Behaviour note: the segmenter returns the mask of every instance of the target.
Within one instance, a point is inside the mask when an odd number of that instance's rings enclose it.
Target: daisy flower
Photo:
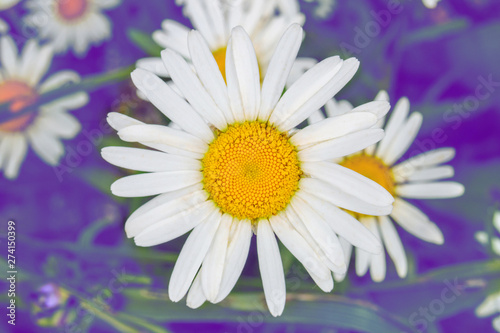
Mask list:
[[[441,245],[444,241],[443,236],[438,226],[434,223],[419,209],[404,199],[426,199],[453,198],[463,194],[465,188],[459,183],[439,180],[452,177],[454,173],[452,166],[442,165],[454,157],[455,153],[454,148],[441,148],[420,154],[398,164],[395,164],[406,152],[416,137],[422,122],[422,115],[416,111],[409,115],[410,105],[407,98],[401,98],[396,105],[392,114],[385,127],[385,136],[378,144],[358,153],[336,160],[339,164],[371,179],[382,186],[395,197],[394,208],[391,214],[376,217],[369,214],[351,213],[380,239],[396,267],[398,275],[402,278],[407,275],[407,260],[403,246],[393,222],[394,221],[407,231],[425,241]],[[370,270],[371,278],[378,282],[385,279],[386,265],[385,253],[371,254],[358,248],[356,252],[355,265],[357,275],[362,276]],[[354,109],[349,102],[331,100],[325,106],[327,116],[346,115],[364,108],[363,106]],[[348,263],[353,247],[341,239]],[[325,117],[318,111],[308,120],[313,123]],[[381,91],[374,100],[388,100],[387,92]],[[373,127],[378,128],[383,126],[384,119],[380,113],[378,123]],[[338,281],[345,277],[341,274],[335,276]]]
[[[97,44],[111,37],[111,24],[108,18],[101,12],[105,9],[110,9],[119,5],[120,0],[29,0],[26,4],[27,9],[31,12],[25,17],[25,22],[29,25],[37,29],[41,38],[50,40],[53,44],[55,53],[60,53],[72,48],[77,55],[81,56],[85,55],[90,45]]]
[[[51,46],[39,46],[35,40],[28,40],[25,45],[22,54],[18,56],[18,50],[11,36],[3,36],[0,40],[0,104],[9,103],[8,113],[12,116],[8,121],[0,121],[0,168],[4,173],[5,177],[12,179],[17,177],[20,166],[26,154],[29,143],[41,159],[50,165],[57,165],[64,152],[60,139],[72,139],[80,130],[80,122],[66,111],[79,108],[88,102],[88,94],[81,92],[62,97],[39,107],[38,111],[15,116],[22,109],[35,103],[41,94],[58,88],[70,82],[77,82],[81,79],[76,72],[66,70],[55,73],[42,82],[41,81],[51,64],[53,53]]]
[[[304,24],[305,17],[300,11],[297,0],[182,0],[185,15],[189,18],[194,28],[200,31],[207,42],[222,74],[225,79],[225,65],[226,53],[230,32],[236,26],[242,26],[251,37],[257,56],[257,60],[261,75],[265,75],[274,49],[283,33],[291,23]],[[155,31],[152,36],[155,42],[162,47],[175,50],[191,63],[191,57],[187,40],[189,28],[175,21],[165,19],[162,23],[162,30]],[[170,74],[159,57],[143,58],[137,62],[137,67],[150,71],[161,77],[169,78]]]
[[[500,291],[488,296],[476,309],[476,315],[479,317],[487,317],[496,314],[500,314]],[[488,235],[486,232],[480,231],[475,234],[475,238],[483,245],[489,245],[490,240]],[[495,254],[500,256],[500,238],[496,237],[491,239],[491,243],[492,249]],[[500,232],[500,211],[496,211],[493,218],[493,225],[499,234]],[[496,331],[500,333],[500,315],[493,319],[493,326]]]
[[[135,197],[159,195],[135,211],[125,223],[127,237],[133,237],[138,246],[152,246],[172,240],[192,230],[181,251],[172,273],[168,288],[170,300],[178,301],[187,294],[187,305],[195,309],[207,300],[216,303],[225,298],[238,280],[248,255],[253,230],[257,237],[257,249],[266,302],[272,315],[277,316],[283,312],[286,297],[284,273],[275,234],[303,265],[322,290],[329,291],[334,287],[331,271],[342,273],[347,269],[337,234],[370,253],[378,253],[381,245],[370,231],[340,207],[364,214],[385,215],[391,212],[393,199],[386,190],[372,181],[348,169],[325,160],[350,154],[379,141],[383,136],[383,129],[370,129],[378,119],[368,112],[336,117],[300,130],[292,130],[334,95],[353,77],[360,63],[354,58],[343,61],[338,57],[327,58],[305,73],[282,95],[287,77],[299,49],[303,35],[302,27],[294,23],[284,34],[277,46],[262,84],[256,55],[250,37],[241,26],[234,28],[228,43],[226,55],[226,84],[208,45],[200,33],[194,30],[188,34],[188,50],[195,72],[182,56],[169,48],[161,53],[164,63],[184,99],[160,78],[147,70],[137,69],[132,74],[133,82],[161,112],[178,125],[180,129],[143,123],[118,113],[109,113],[108,120],[123,141],[141,143],[157,150],[117,147],[107,147],[102,150],[103,158],[114,165],[147,173],[124,177],[112,184],[111,190],[116,196]]]

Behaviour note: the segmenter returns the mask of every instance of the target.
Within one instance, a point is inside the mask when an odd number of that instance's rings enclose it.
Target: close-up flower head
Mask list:
[[[2,318],[0,332],[75,333],[265,333],[276,332],[395,333],[500,332],[500,69],[500,48],[494,37],[500,33],[500,4],[495,1],[321,0],[0,0],[0,245]]]

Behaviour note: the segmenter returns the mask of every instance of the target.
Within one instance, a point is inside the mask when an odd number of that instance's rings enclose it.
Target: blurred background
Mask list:
[[[479,231],[499,237],[492,225],[493,214],[500,201],[500,3],[494,0],[439,1],[435,8],[428,8],[420,0],[401,1],[401,11],[380,22],[376,13],[387,9],[391,1],[379,0],[308,0],[299,3],[306,18],[306,37],[299,55],[320,59],[337,54],[344,58],[355,55],[361,62],[360,69],[350,84],[336,96],[357,105],[370,101],[381,88],[387,90],[393,102],[406,95],[413,109],[425,115],[422,128],[412,148],[423,151],[440,147],[455,147],[457,155],[450,163],[455,169],[455,180],[465,185],[465,194],[457,199],[414,201],[443,231],[445,244],[440,246],[424,242],[405,232],[400,232],[410,263],[409,277],[400,280],[391,261],[385,281],[376,284],[367,276],[360,278],[353,271],[327,295],[314,285],[301,265],[283,248],[282,253],[287,280],[288,301],[283,315],[273,319],[265,305],[254,243],[242,277],[229,297],[219,304],[190,310],[183,301],[177,304],[170,302],[166,293],[169,275],[186,236],[153,248],[140,248],[124,235],[123,225],[128,215],[149,198],[126,199],[113,196],[109,191],[110,183],[128,172],[105,162],[100,155],[100,148],[111,145],[124,145],[113,131],[103,125],[108,111],[120,112],[150,123],[168,122],[154,107],[138,98],[128,75],[139,58],[157,55],[160,49],[150,38],[153,31],[160,29],[162,20],[169,18],[191,26],[173,0],[122,0],[120,4],[104,11],[112,26],[112,37],[79,56],[70,51],[53,57],[48,74],[69,68],[80,74],[90,98],[88,104],[71,112],[81,122],[82,130],[74,139],[63,141],[66,151],[59,168],[46,165],[30,148],[16,180],[8,180],[0,174],[0,239],[2,332],[283,332],[494,332],[491,318],[478,318],[474,310],[490,294],[500,291],[500,259],[473,236]],[[15,326],[9,325],[5,315],[9,299],[7,295],[7,223],[10,219],[16,222],[17,307]],[[25,28],[23,18],[28,11],[23,0],[0,13],[20,49],[29,38],[37,38],[36,32]],[[489,80],[488,97],[478,95],[477,88]],[[457,297],[449,302],[442,301],[444,289]],[[84,145],[92,148],[81,152]]]

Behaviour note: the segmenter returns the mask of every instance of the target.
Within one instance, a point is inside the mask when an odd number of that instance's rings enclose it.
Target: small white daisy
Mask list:
[[[9,120],[0,122],[0,167],[4,172],[5,177],[12,179],[17,177],[20,166],[25,157],[29,143],[40,158],[50,165],[57,165],[60,158],[64,152],[64,148],[59,139],[72,139],[80,130],[80,122],[66,111],[79,108],[87,103],[88,95],[82,91],[58,99],[39,107],[39,110],[15,117],[15,114],[22,111],[22,109],[36,102],[40,94],[50,91],[70,82],[77,82],[81,79],[76,72],[64,70],[53,74],[44,81],[40,82],[50,66],[53,54],[51,46],[39,46],[35,40],[28,40],[25,45],[22,54],[18,56],[18,50],[12,38],[4,35],[0,40],[0,104],[10,103],[9,112],[12,116]]]
[[[278,44],[262,84],[257,59],[250,37],[241,26],[234,28],[229,39],[226,56],[226,84],[209,47],[199,32],[191,31],[187,38],[194,71],[182,56],[170,49],[162,51],[162,58],[175,84],[186,99],[181,98],[159,77],[143,69],[137,69],[132,74],[133,82],[161,112],[178,125],[180,129],[157,125],[148,125],[118,113],[109,113],[108,120],[123,141],[141,143],[157,150],[117,147],[107,147],[102,150],[103,158],[114,165],[147,173],[123,177],[111,186],[113,194],[124,197],[137,197],[159,195],[135,211],[126,222],[125,227],[128,237],[134,237],[138,246],[152,246],[172,240],[194,229],[188,237],[176,263],[169,284],[169,296],[172,301],[180,301],[188,292],[187,305],[195,309],[208,300],[215,303],[225,298],[235,285],[246,262],[253,230],[256,234],[259,265],[267,304],[272,315],[280,315],[284,309],[286,296],[284,273],[275,234],[303,265],[321,289],[328,292],[334,287],[331,272],[343,273],[346,269],[342,248],[337,235],[370,253],[379,253],[380,245],[374,235],[353,217],[338,207],[369,215],[385,215],[391,213],[393,198],[387,191],[374,182],[348,169],[325,160],[348,155],[379,141],[383,136],[383,129],[370,129],[378,118],[367,112],[339,116],[300,130],[291,131],[340,90],[354,75],[360,63],[354,58],[343,61],[338,57],[327,58],[305,73],[281,96],[303,37],[302,27],[294,23],[284,34]]]
[[[453,198],[463,194],[464,188],[461,184],[449,181],[438,181],[453,176],[455,172],[451,166],[440,165],[454,158],[455,152],[453,148],[442,148],[420,154],[396,165],[395,164],[407,151],[419,131],[422,121],[422,115],[416,111],[409,115],[410,105],[408,99],[402,97],[396,105],[392,114],[385,127],[385,136],[377,145],[360,152],[335,161],[341,165],[359,173],[381,185],[395,197],[394,208],[391,214],[375,217],[368,214],[352,214],[381,240],[395,264],[398,275],[404,278],[407,274],[407,258],[401,241],[391,219],[395,221],[404,229],[420,239],[437,244],[442,244],[444,240],[440,229],[419,209],[404,199],[424,199]],[[357,248],[355,264],[356,272],[360,277],[370,270],[371,278],[377,282],[385,279],[386,271],[385,253],[375,255]],[[355,108],[348,102],[331,100],[325,105],[327,116],[336,116],[349,114],[355,111],[364,111],[365,106]],[[342,240],[348,263],[352,250],[352,246]],[[308,120],[313,123],[325,117],[318,111]],[[388,100],[387,94],[382,90],[374,100]],[[379,114],[379,120],[374,127],[379,128],[383,126],[384,118]],[[336,275],[336,280],[342,280],[344,275]]]
[[[49,40],[53,43],[55,52],[60,53],[72,48],[77,55],[81,56],[85,55],[90,45],[97,44],[111,37],[111,24],[108,18],[101,12],[105,9],[110,9],[120,4],[121,0],[27,0],[26,7],[30,12],[24,19],[28,25],[38,30],[40,37]]]
[[[194,28],[200,31],[207,42],[210,50],[216,60],[221,72],[225,77],[225,63],[226,51],[231,30],[237,26],[242,26],[251,37],[257,56],[257,62],[263,79],[276,45],[286,29],[293,23],[303,24],[305,17],[300,11],[297,0],[183,0],[184,12],[189,18]],[[169,48],[175,50],[187,60],[191,61],[187,38],[190,29],[175,21],[165,19],[162,23],[162,30],[155,31],[152,36],[155,42],[164,48]],[[159,57],[143,58],[137,62],[137,67],[150,71],[161,77],[169,78],[170,76],[162,61]]]
[[[479,317],[488,317],[494,314],[500,314],[500,291],[488,296],[476,309],[476,315]],[[487,233],[480,231],[475,234],[475,238],[483,245],[489,246],[490,239]],[[500,256],[500,238],[496,237],[491,237],[491,245],[492,249],[495,254]],[[500,211],[495,211],[493,219],[493,225],[497,232],[500,233]],[[500,333],[500,315],[493,319],[493,326],[496,331]]]

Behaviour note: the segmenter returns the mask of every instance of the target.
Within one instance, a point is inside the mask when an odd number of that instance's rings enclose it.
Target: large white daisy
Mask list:
[[[36,102],[40,94],[50,91],[70,82],[77,82],[81,79],[75,71],[61,71],[53,74],[44,81],[40,82],[51,64],[53,53],[51,46],[39,46],[35,40],[28,40],[25,45],[22,54],[18,56],[18,50],[12,38],[4,35],[0,40],[0,104],[10,103],[9,108],[10,119],[0,122],[0,167],[4,172],[5,177],[12,179],[17,177],[20,166],[25,157],[29,143],[42,160],[51,165],[57,165],[60,158],[64,152],[64,148],[59,139],[72,139],[80,130],[80,122],[66,111],[79,108],[88,102],[88,94],[81,92],[66,96],[43,105],[35,112],[26,113],[17,117],[15,115],[20,112],[26,107]]]
[[[266,73],[270,60],[278,41],[291,23],[303,24],[305,17],[300,11],[297,0],[182,0],[184,12],[189,18],[194,28],[200,31],[207,42],[212,53],[224,77],[225,75],[225,63],[227,46],[231,30],[236,26],[242,26],[251,37],[257,57],[257,61],[262,78]],[[175,50],[191,63],[191,57],[187,39],[190,28],[175,21],[165,19],[162,23],[162,30],[153,32],[153,38],[161,47]],[[169,78],[170,74],[159,57],[139,59],[137,66],[152,72],[161,77]]]
[[[454,168],[443,164],[452,159],[455,154],[454,148],[442,148],[426,152],[410,158],[403,162],[395,164],[406,152],[416,137],[422,122],[422,115],[416,111],[409,115],[410,105],[407,98],[401,98],[396,105],[392,114],[385,127],[385,136],[378,144],[368,148],[361,152],[336,160],[341,165],[359,173],[381,185],[395,197],[394,208],[391,214],[376,217],[369,214],[352,214],[380,239],[394,263],[399,277],[405,277],[407,273],[407,260],[402,243],[392,221],[396,221],[401,227],[420,239],[437,244],[445,242],[438,226],[434,223],[419,209],[404,199],[432,199],[457,197],[463,194],[464,188],[461,184],[449,181],[439,181],[454,176]],[[358,275],[363,276],[369,269],[373,281],[381,281],[385,279],[386,265],[385,253],[371,254],[358,248],[356,252],[355,268]],[[331,100],[326,105],[326,113],[329,117],[349,114],[363,107],[353,108],[349,102]],[[348,263],[353,247],[341,239]],[[318,111],[308,120],[313,123],[324,118],[323,114]],[[375,99],[388,101],[388,95],[382,90]],[[379,120],[374,128],[383,127],[384,118],[379,116]],[[342,280],[344,275],[336,275],[337,280]]]
[[[37,29],[41,38],[50,40],[53,44],[56,53],[64,52],[71,47],[77,55],[85,55],[90,45],[97,44],[111,37],[111,24],[109,20],[103,12],[104,9],[109,9],[117,6],[122,0],[28,0],[25,5],[30,12],[24,19],[27,24]]]
[[[495,314],[500,314],[500,291],[491,294],[477,307],[475,312],[478,317],[486,317],[491,316]],[[483,231],[475,233],[475,238],[482,244],[486,246],[491,246],[492,250],[496,255],[500,256],[500,238],[496,237],[489,237],[487,233]],[[500,233],[500,211],[495,211],[493,219],[493,225],[497,232]],[[500,315],[499,315],[493,319],[493,326],[496,331],[500,333]]]
[[[262,84],[256,55],[250,38],[242,27],[234,28],[228,43],[226,58],[226,85],[208,44],[199,32],[193,31],[187,36],[189,56],[196,71],[175,51],[168,49],[162,52],[162,58],[174,82],[186,100],[172,90],[161,78],[141,68],[132,73],[133,82],[161,112],[178,125],[180,129],[143,123],[118,113],[109,113],[108,120],[123,141],[143,143],[157,151],[134,148],[110,147],[102,149],[103,158],[114,165],[147,173],[129,176],[117,180],[110,188],[115,195],[126,197],[158,196],[135,211],[126,222],[125,231],[140,246],[152,246],[169,241],[194,229],[188,237],[176,263],[169,284],[169,298],[177,302],[187,294],[187,305],[196,308],[208,300],[215,303],[225,298],[238,280],[248,255],[252,231],[256,232],[259,263],[266,300],[272,316],[281,315],[285,304],[285,278],[275,234],[303,265],[322,290],[329,291],[334,287],[331,272],[343,273],[346,269],[343,252],[337,235],[370,253],[379,253],[380,244],[373,234],[354,218],[339,207],[369,215],[387,215],[392,209],[393,197],[378,184],[348,169],[325,160],[347,155],[369,146],[383,137],[383,129],[370,129],[378,119],[367,111],[339,116],[300,130],[292,130],[334,95],[354,76],[359,64],[354,58],[343,61],[338,57],[331,57],[319,63],[300,78],[282,95],[287,77],[301,44],[303,33],[300,25],[294,24],[284,34],[278,44]]]

